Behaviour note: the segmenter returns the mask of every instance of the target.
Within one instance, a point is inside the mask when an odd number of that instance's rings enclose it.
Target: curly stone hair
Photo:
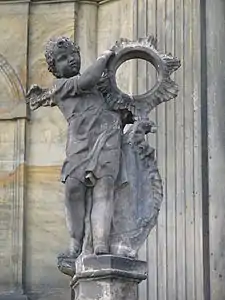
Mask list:
[[[57,48],[65,48],[72,47],[76,52],[80,53],[80,49],[78,45],[73,42],[73,41],[66,37],[62,36],[62,37],[51,38],[47,43],[46,46],[45,55],[46,61],[48,65],[48,69],[54,76],[58,77],[57,70],[56,72],[55,64],[54,49]]]

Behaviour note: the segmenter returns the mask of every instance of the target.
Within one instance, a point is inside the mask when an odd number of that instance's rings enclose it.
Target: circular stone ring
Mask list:
[[[109,76],[110,83],[113,90],[117,93],[124,94],[118,87],[116,81],[116,71],[125,61],[133,59],[142,59],[152,64],[156,70],[157,74],[157,78],[156,82],[152,88],[146,92],[142,94],[138,95],[132,95],[133,99],[141,102],[146,101],[156,102],[151,104],[155,106],[162,102],[167,101],[171,99],[176,97],[178,93],[178,87],[176,83],[172,79],[171,81],[170,75],[180,67],[180,60],[174,57],[170,54],[163,54],[159,52],[156,48],[156,40],[152,35],[146,38],[142,38],[137,41],[131,41],[127,39],[121,39],[117,41],[115,45],[112,49],[116,54],[110,58],[107,66],[108,72],[111,76]]]

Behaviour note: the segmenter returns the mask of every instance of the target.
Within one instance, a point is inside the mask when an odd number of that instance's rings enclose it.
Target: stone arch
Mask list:
[[[25,94],[23,86],[18,76],[13,68],[4,56],[0,53],[0,86],[4,86],[4,90],[1,91],[2,97],[0,95],[0,120],[11,119],[26,118],[27,113],[26,111]],[[5,80],[1,80],[1,78],[4,79]]]

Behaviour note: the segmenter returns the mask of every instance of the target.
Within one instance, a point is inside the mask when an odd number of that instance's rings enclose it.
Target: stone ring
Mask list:
[[[169,99],[177,97],[178,89],[169,76],[180,67],[180,60],[174,57],[170,54],[163,54],[159,52],[156,48],[156,39],[152,36],[148,37],[139,39],[136,41],[131,41],[127,39],[122,39],[118,40],[113,48],[112,48],[115,53],[115,55],[110,58],[107,66],[107,70],[110,75],[109,78],[112,89],[117,93],[126,95],[118,88],[116,81],[116,71],[125,61],[133,59],[142,59],[152,64],[156,70],[157,74],[157,77],[155,85],[145,93],[138,95],[132,95],[132,97],[135,101],[148,102],[150,98],[162,96]]]

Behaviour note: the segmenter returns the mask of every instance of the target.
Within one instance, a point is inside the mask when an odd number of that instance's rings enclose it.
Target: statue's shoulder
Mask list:
[[[63,88],[63,89],[67,89],[72,86],[77,82],[78,78],[78,76],[73,76],[75,77],[65,78],[58,78],[54,79],[53,84],[55,86],[56,90],[59,90]]]
[[[61,98],[69,97],[74,96],[78,96],[76,95],[81,94],[81,92],[78,86],[79,75],[68,78],[56,78],[54,81],[55,94]]]
[[[68,79],[66,78],[55,78],[53,82],[53,85],[57,88],[58,88],[62,86],[66,84],[64,83],[66,83]]]

